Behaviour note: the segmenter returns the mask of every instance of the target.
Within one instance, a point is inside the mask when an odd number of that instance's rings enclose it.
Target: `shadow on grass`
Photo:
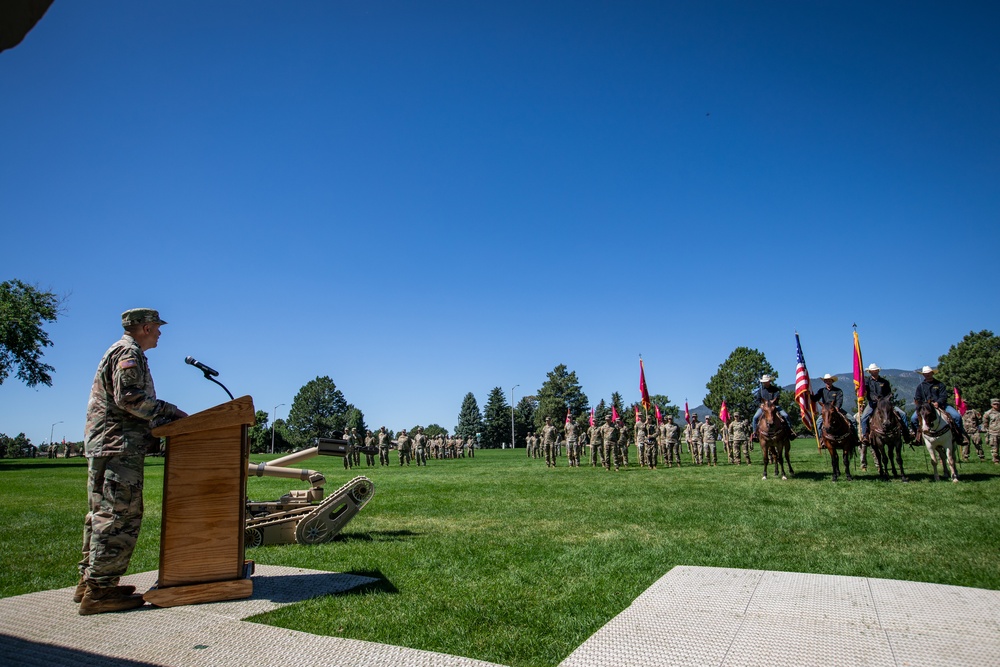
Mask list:
[[[362,533],[350,533],[337,535],[332,541],[335,542],[350,541],[373,542],[392,542],[401,541],[406,538],[422,536],[422,533],[417,533],[407,530],[395,530],[393,531],[369,531]]]
[[[0,471],[9,470],[18,470],[41,469],[51,470],[64,468],[87,467],[88,461],[85,457],[69,462],[60,459],[58,464],[38,462],[40,463],[20,463],[16,461],[0,462]]]
[[[363,571],[353,570],[346,573],[352,575],[373,578],[377,580],[368,584],[361,585],[341,593],[338,595],[360,595],[374,593],[379,593],[398,594],[399,590],[390,582],[380,570],[368,571]]]

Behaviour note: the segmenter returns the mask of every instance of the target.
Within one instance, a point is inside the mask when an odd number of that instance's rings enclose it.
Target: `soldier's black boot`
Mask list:
[[[127,610],[143,606],[145,602],[142,596],[124,592],[130,587],[113,586],[109,587],[100,587],[88,582],[78,610],[79,615],[87,615]]]

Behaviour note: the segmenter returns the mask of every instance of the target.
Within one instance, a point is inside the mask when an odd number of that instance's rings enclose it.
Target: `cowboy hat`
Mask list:
[[[831,375],[827,373],[822,378],[823,382],[828,380],[834,382],[838,380],[838,376],[831,376]]]
[[[877,371],[875,372],[882,370],[875,363],[871,363],[868,367],[867,369],[869,372],[873,371]]]
[[[936,372],[936,370],[926,365],[920,370],[921,375],[922,374],[932,374]]]
[[[770,382],[774,379],[771,375],[767,374],[765,374],[760,378],[760,382]]]

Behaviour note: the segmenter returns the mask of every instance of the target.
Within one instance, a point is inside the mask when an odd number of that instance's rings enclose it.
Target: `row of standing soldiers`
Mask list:
[[[363,441],[355,428],[345,435],[349,443],[348,455],[344,459],[345,468],[349,469],[355,466],[360,466],[360,455],[364,452],[367,466],[374,466],[377,453],[380,466],[390,466],[390,451],[394,449],[398,452],[399,466],[408,465],[414,460],[417,466],[426,466],[428,458],[440,460],[444,459],[475,458],[475,442],[474,438],[455,435],[450,437],[444,432],[430,438],[425,434],[422,427],[414,428],[412,436],[405,428],[398,432],[396,439],[392,439],[386,427],[382,426],[377,432],[367,431]],[[363,444],[364,450],[359,449]]]
[[[607,415],[603,425],[593,425],[584,431],[572,421],[567,421],[562,431],[547,417],[540,435],[530,433],[527,438],[527,457],[532,458],[544,458],[548,467],[555,467],[564,443],[569,467],[579,467],[584,447],[590,447],[590,466],[595,467],[599,464],[607,470],[619,470],[622,465],[629,466],[629,432]],[[717,465],[717,441],[722,438],[729,463],[741,465],[743,458],[750,464],[751,430],[750,423],[735,412],[733,419],[720,430],[707,414],[703,422],[693,421],[686,426],[684,433],[688,451],[695,464]],[[670,419],[657,424],[652,419],[641,417],[636,423],[632,440],[637,448],[640,466],[655,470],[660,460],[668,467],[681,464],[680,428]]]

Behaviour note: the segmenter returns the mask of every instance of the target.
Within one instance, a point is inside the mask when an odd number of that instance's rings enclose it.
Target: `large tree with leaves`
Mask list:
[[[56,369],[42,362],[43,348],[53,345],[43,327],[46,322],[55,322],[60,311],[61,300],[53,294],[15,279],[0,283],[0,385],[16,368],[16,377],[30,387],[40,384],[51,386],[52,380],[50,373]]]
[[[346,424],[347,401],[330,377],[324,376],[310,381],[299,390],[294,399],[288,415],[287,424],[288,430],[296,447],[311,446],[314,439],[318,437],[328,438],[333,437],[336,432],[342,432]]]
[[[538,402],[538,406],[534,416],[535,431],[540,432],[547,417],[551,418],[554,424],[564,424],[567,408],[573,417],[589,410],[589,402],[587,397],[583,392],[575,372],[568,372],[565,364],[560,364],[547,374],[547,379],[536,394]]]
[[[706,385],[708,392],[704,400],[705,405],[717,415],[723,399],[725,399],[729,413],[738,411],[745,417],[751,417],[756,412],[758,405],[752,394],[754,388],[758,386],[760,379],[765,373],[775,378],[774,384],[779,385],[776,372],[761,351],[745,347],[737,347],[722,364]],[[794,426],[800,422],[799,411],[793,408],[794,398],[790,392],[782,392],[780,403],[789,415]]]
[[[983,330],[977,333],[971,331],[960,342],[950,347],[947,353],[939,357],[938,366],[938,379],[950,386],[959,388],[962,398],[969,406],[984,411],[988,408],[990,399],[1000,397],[1000,337],[995,336],[991,331]]]
[[[255,415],[255,424],[248,428],[248,437],[251,453],[259,453],[268,452],[270,445],[270,429],[268,428],[269,418],[267,411],[263,410],[256,410]]]
[[[464,397],[458,417],[458,422],[454,433],[462,437],[467,437],[475,439],[478,434],[482,433],[483,429],[483,418],[478,406],[478,403],[473,393],[470,392]]]
[[[483,422],[484,426],[482,444],[483,448],[500,448],[502,443],[506,443],[511,440],[512,412],[501,387],[495,387],[489,394],[484,410]]]

